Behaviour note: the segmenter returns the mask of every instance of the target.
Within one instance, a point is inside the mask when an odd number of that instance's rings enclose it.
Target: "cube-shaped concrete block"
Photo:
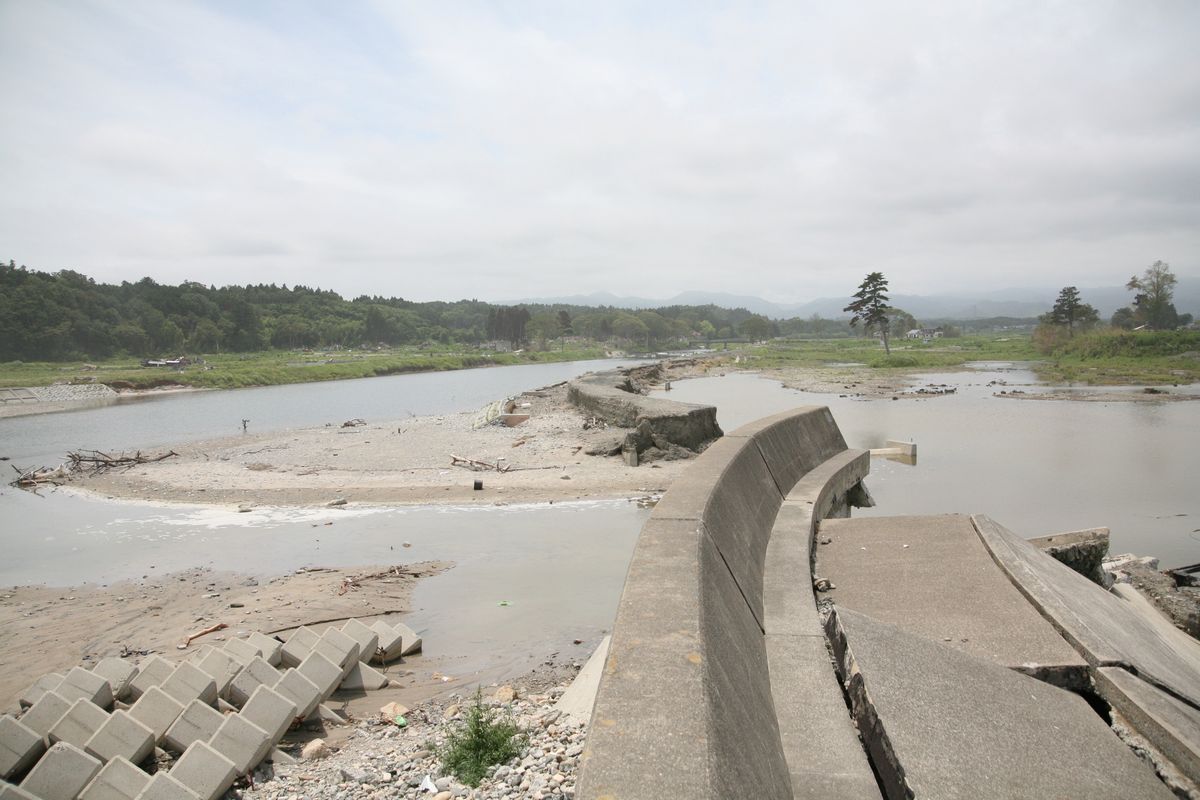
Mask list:
[[[107,680],[96,674],[81,667],[75,667],[67,673],[55,691],[68,700],[86,699],[102,709],[106,709],[112,706],[113,700],[112,690]]]
[[[343,678],[349,670],[359,659],[360,649],[358,643],[338,629],[334,628],[328,628],[322,634],[321,639],[314,647],[314,652],[319,652],[341,667]]]
[[[176,762],[170,770],[170,775],[199,796],[200,800],[216,800],[231,786],[237,775],[234,763],[204,742],[194,742]]]
[[[408,626],[400,622],[389,623],[395,632],[401,636],[404,642],[403,648],[401,652],[401,656],[407,656],[422,650],[422,639]]]
[[[294,669],[285,670],[272,689],[293,703],[297,709],[297,718],[303,719],[307,718],[322,700],[321,692],[317,685]]]
[[[381,621],[376,621],[370,627],[377,635],[378,639],[377,650],[374,659],[377,663],[385,664],[394,661],[402,656],[404,641],[402,635],[389,625]]]
[[[16,785],[0,781],[0,800],[40,800],[40,799]]]
[[[148,727],[154,732],[156,742],[162,742],[167,731],[184,710],[184,706],[155,685],[146,690],[128,712],[132,717]]]
[[[79,699],[72,704],[70,709],[52,726],[47,736],[51,743],[66,742],[84,750],[87,743],[108,719],[109,715],[89,700]]]
[[[255,656],[252,660],[247,663],[233,680],[230,685],[228,695],[230,701],[239,706],[244,705],[257,688],[262,685],[271,686],[279,679],[280,673],[265,660],[259,656]]]
[[[44,742],[42,736],[11,716],[3,714],[0,718],[0,778],[7,780],[18,776],[35,763],[45,750]]]
[[[261,762],[274,745],[267,732],[247,720],[240,714],[226,715],[221,726],[209,742],[212,748],[233,762],[238,775],[245,775]]]
[[[176,665],[157,655],[152,655],[138,664],[138,672],[130,682],[129,687],[129,697],[135,701],[150,688],[160,686],[174,671]]]
[[[150,776],[126,759],[118,757],[107,762],[80,794],[79,800],[134,800],[150,781]]]
[[[363,662],[359,662],[354,664],[340,685],[340,690],[365,691],[372,691],[384,688],[389,684],[389,678]]]
[[[252,632],[245,640],[258,650],[261,657],[273,666],[278,666],[281,662],[281,653],[282,643],[273,637],[257,632]]]
[[[120,658],[108,657],[101,660],[91,671],[108,682],[115,700],[124,700],[129,696],[131,683],[138,671],[135,665]]]
[[[163,738],[163,746],[174,753],[181,754],[195,741],[208,741],[217,731],[225,716],[200,700],[194,700],[185,707],[180,715],[171,725]]]
[[[20,694],[19,703],[21,707],[30,707],[47,691],[52,691],[60,685],[63,679],[63,675],[56,673],[48,673],[40,677]]]
[[[124,758],[135,764],[139,764],[153,751],[156,739],[154,732],[147,726],[130,716],[128,712],[119,710],[113,712],[106,721],[85,745],[85,751],[105,762],[117,758]]]
[[[21,788],[44,800],[74,800],[102,767],[101,762],[68,742],[58,742],[49,749],[20,784]]]
[[[177,666],[170,676],[165,680],[159,688],[180,703],[185,705],[195,699],[199,699],[211,705],[215,704],[218,696],[216,681],[208,674],[189,662],[183,662]]]
[[[155,774],[135,800],[199,800],[198,795],[164,770]]]
[[[253,659],[262,655],[257,648],[245,639],[237,638],[231,638],[225,642],[223,650],[233,659],[243,666]]]
[[[374,657],[378,648],[378,635],[374,630],[357,619],[353,618],[346,621],[341,628],[342,632],[359,644],[359,661],[366,662]]]
[[[30,707],[20,719],[23,724],[43,737],[48,737],[50,730],[70,709],[72,702],[68,701],[53,691],[47,691]]]
[[[320,638],[316,632],[309,628],[302,626],[292,632],[287,638],[281,649],[281,663],[287,667],[297,667],[312,650]]]
[[[320,653],[314,651],[308,655],[297,669],[299,673],[314,683],[320,691],[322,700],[326,699],[337,689],[342,677],[342,671],[341,667]]]
[[[298,716],[298,710],[293,702],[271,688],[264,685],[257,688],[242,709],[241,716],[258,727],[266,731],[273,744],[277,744]]]
[[[202,652],[199,658],[194,658],[191,662],[215,681],[218,697],[227,697],[229,684],[242,668],[242,664],[229,653],[222,649],[207,647]]]

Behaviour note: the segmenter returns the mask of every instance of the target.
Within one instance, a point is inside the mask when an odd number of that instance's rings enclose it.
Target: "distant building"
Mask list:
[[[943,329],[939,327],[935,329],[923,328],[910,330],[906,334],[906,339],[921,339],[927,341],[937,338],[943,337]]]

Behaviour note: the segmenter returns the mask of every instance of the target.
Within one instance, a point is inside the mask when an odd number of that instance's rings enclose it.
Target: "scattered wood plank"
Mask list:
[[[479,460],[460,457],[450,453],[451,463],[452,466],[462,467],[475,471],[488,471],[507,472],[512,469],[511,465],[502,465],[499,463],[491,463]]]

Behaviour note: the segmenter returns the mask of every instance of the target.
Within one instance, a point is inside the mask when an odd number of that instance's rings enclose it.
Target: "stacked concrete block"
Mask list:
[[[243,666],[255,658],[261,656],[260,650],[245,639],[235,638],[231,638],[225,642],[224,651],[233,659]]]
[[[96,674],[81,667],[75,667],[64,676],[62,682],[53,690],[68,700],[85,699],[102,709],[108,709],[113,704],[113,696],[111,687],[107,680]]]
[[[164,747],[181,755],[194,741],[208,741],[217,731],[224,719],[222,714],[200,700],[194,700],[186,706],[178,717],[167,730],[162,740]]]
[[[342,681],[340,686],[341,690],[361,691],[382,689],[388,685],[389,679],[383,674],[363,662],[358,662],[353,665]]]
[[[273,743],[278,743],[299,714],[299,710],[291,700],[267,686],[260,686],[245,704],[241,712],[242,717],[265,731]]]
[[[378,649],[378,633],[357,619],[349,619],[342,625],[341,632],[359,644],[359,661],[366,663],[374,657]]]
[[[45,746],[42,736],[9,715],[5,715],[0,718],[0,778],[7,780],[22,773],[37,761],[45,750]]]
[[[54,691],[63,680],[63,675],[56,673],[49,673],[40,677],[19,696],[19,703],[21,707],[31,707],[47,691]]]
[[[306,719],[316,708],[323,699],[321,692],[317,685],[294,669],[286,669],[272,688],[272,689],[290,701],[297,709],[297,718]]]
[[[397,622],[392,623],[380,623],[390,625],[393,630],[402,637],[404,643],[401,653],[402,656],[407,656],[415,653],[421,651],[423,644],[422,638],[417,635],[415,631],[403,623]]]
[[[226,715],[217,733],[208,741],[213,749],[233,762],[238,775],[245,775],[261,762],[276,744],[263,729],[252,723],[239,714]]]
[[[258,632],[253,632],[247,637],[245,641],[257,649],[261,657],[273,666],[278,666],[281,662],[281,654],[282,644],[279,640]]]
[[[216,685],[217,697],[228,698],[229,684],[241,670],[242,664],[228,652],[224,650],[210,647],[205,647],[192,662],[199,669],[211,677]]]
[[[314,651],[307,656],[297,669],[297,672],[315,684],[320,692],[321,701],[328,698],[337,688],[341,681],[343,673],[340,666],[320,653]]]
[[[174,664],[159,656],[153,655],[138,665],[138,672],[130,682],[128,692],[130,699],[137,700],[150,688],[160,686],[173,672],[175,668]]]
[[[152,776],[145,788],[137,796],[134,800],[199,800],[198,795],[174,777],[167,772],[161,771]]]
[[[101,762],[68,742],[58,742],[49,749],[20,784],[21,788],[43,800],[74,800],[101,769]]]
[[[70,709],[73,704],[53,691],[47,691],[21,716],[21,722],[44,738],[48,737],[51,729]]]
[[[153,751],[156,740],[155,734],[149,727],[130,716],[127,711],[118,710],[113,712],[87,742],[85,746],[86,752],[106,762],[115,758],[124,758],[135,764],[140,763]]]
[[[323,633],[320,639],[314,646],[312,652],[321,654],[341,668],[343,679],[358,661],[360,650],[356,641],[336,628],[328,628]]]
[[[244,705],[258,687],[263,685],[272,686],[280,678],[280,673],[260,656],[256,656],[245,665],[235,678],[231,681],[228,692],[228,698],[235,705]]]
[[[381,621],[377,621],[370,627],[377,635],[378,644],[375,659],[377,663],[385,664],[400,658],[404,647],[404,640],[402,635],[389,625]]]
[[[0,780],[0,800],[40,800],[40,799],[16,785],[5,783]]]
[[[160,689],[181,704],[185,705],[195,699],[199,699],[211,705],[215,704],[218,696],[216,681],[208,674],[196,666],[188,662],[180,663],[167,679],[161,684]]]
[[[109,683],[114,700],[124,700],[130,695],[130,685],[138,672],[137,667],[129,662],[119,658],[107,657],[92,668],[92,672]]]
[[[149,775],[124,758],[117,757],[107,762],[80,794],[79,800],[134,800],[145,788],[151,779]]]
[[[290,634],[281,648],[281,663],[287,667],[297,667],[309,654],[321,638],[313,630],[302,625]]]
[[[184,706],[155,685],[146,690],[133,706],[129,710],[129,714],[154,732],[156,741],[161,743],[167,731],[184,710]]]
[[[77,699],[70,708],[51,728],[47,736],[51,743],[65,742],[83,750],[91,738],[108,720],[109,715],[90,701],[85,699]]]
[[[200,800],[217,800],[231,785],[238,775],[234,763],[204,742],[194,742],[171,768],[170,775],[199,796]]]

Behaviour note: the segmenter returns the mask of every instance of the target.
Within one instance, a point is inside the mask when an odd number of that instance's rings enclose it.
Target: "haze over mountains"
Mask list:
[[[843,310],[851,297],[823,297],[803,303],[776,303],[760,297],[690,290],[665,299],[654,299],[632,296],[620,296],[607,292],[558,297],[527,298],[518,302],[534,304],[559,305],[609,306],[640,309],[679,305],[713,305],[729,308],[742,308],[775,319],[818,316],[833,319],[849,317]],[[1054,288],[1009,288],[985,293],[950,293],[935,295],[910,295],[890,292],[891,305],[912,314],[920,320],[956,319],[965,320],[1004,316],[1025,318],[1034,317],[1049,311],[1062,287]],[[1134,294],[1121,286],[1080,288],[1081,300],[1095,307],[1106,320],[1118,308],[1130,305]],[[1200,282],[1183,276],[1175,292],[1175,306],[1180,313],[1200,313]]]

